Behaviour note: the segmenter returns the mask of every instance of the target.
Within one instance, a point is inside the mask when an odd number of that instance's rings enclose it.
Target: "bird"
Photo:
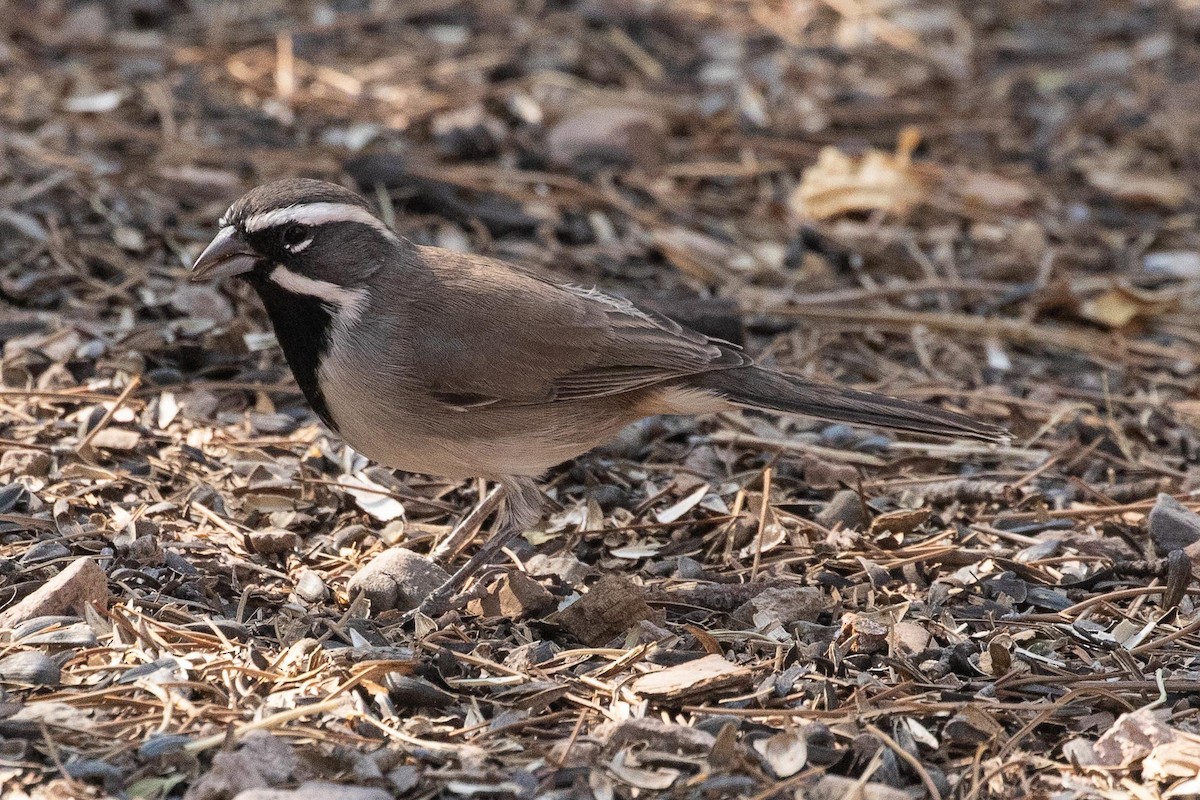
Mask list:
[[[261,300],[297,384],[315,414],[353,449],[387,468],[454,479],[480,478],[496,482],[503,500],[489,540],[421,608],[436,611],[484,565],[539,518],[543,506],[538,478],[551,468],[612,439],[626,425],[652,415],[698,415],[746,408],[931,435],[1000,442],[1007,436],[1002,428],[935,406],[810,380],[759,365],[740,347],[681,326],[618,295],[564,281],[496,259],[415,244],[394,232],[362,196],[337,184],[310,178],[287,178],[256,186],[235,201],[218,221],[218,232],[192,265],[193,281],[236,276],[249,284]]]

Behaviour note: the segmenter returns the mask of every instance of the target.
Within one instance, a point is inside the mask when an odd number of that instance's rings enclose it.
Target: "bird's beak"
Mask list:
[[[196,260],[192,268],[191,281],[198,281],[238,275],[250,271],[261,258],[233,226],[227,226],[222,229]]]

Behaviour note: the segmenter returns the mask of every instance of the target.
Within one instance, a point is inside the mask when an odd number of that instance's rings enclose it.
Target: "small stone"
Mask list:
[[[0,659],[0,680],[9,683],[16,683],[34,686],[56,686],[60,683],[61,671],[59,665],[44,653],[37,651],[22,651]]]
[[[139,432],[113,427],[109,427],[98,432],[91,440],[90,444],[93,448],[120,451],[131,451],[137,448],[141,438]]]
[[[287,553],[295,550],[300,546],[301,540],[298,534],[290,531],[275,529],[268,529],[252,532],[247,536],[253,552],[266,555],[277,555]]]
[[[853,490],[841,490],[836,492],[830,502],[816,515],[816,521],[823,526],[831,529],[840,524],[841,528],[849,530],[863,530],[868,520],[861,500],[857,492]]]
[[[894,639],[899,650],[902,654],[911,656],[922,652],[927,649],[931,640],[931,633],[922,625],[907,621],[896,622],[893,628]]]
[[[854,613],[848,613],[842,617],[841,639],[849,641],[851,652],[859,653],[878,653],[887,651],[889,630],[888,626],[865,615]]]
[[[609,167],[652,167],[661,163],[665,152],[666,124],[662,118],[648,111],[626,107],[588,108],[565,117],[550,129],[546,137],[547,156],[552,163],[586,173]]]
[[[337,531],[333,536],[333,544],[335,548],[340,549],[350,547],[370,536],[375,535],[372,530],[363,525],[355,523],[347,526]]]
[[[1159,494],[1153,507],[1148,516],[1148,530],[1158,556],[1165,556],[1175,549],[1184,549],[1200,540],[1200,516],[1187,508],[1181,503],[1168,494]]]
[[[382,552],[353,576],[348,583],[348,591],[352,596],[361,594],[370,601],[372,612],[377,614],[387,610],[408,611],[416,607],[450,578],[449,574],[425,557],[404,548],[394,548]]]
[[[542,640],[536,640],[514,648],[504,659],[504,665],[511,669],[525,671],[554,657],[559,650],[553,643]]]
[[[63,614],[72,610],[81,616],[88,603],[99,609],[106,609],[108,600],[107,578],[103,569],[91,558],[82,558],[73,562],[31,594],[0,614],[0,629],[13,628],[22,623],[37,617]]]
[[[37,477],[44,477],[49,473],[52,463],[50,454],[37,450],[23,449],[15,449],[4,452],[0,459],[0,474],[10,475],[14,477],[26,476]]]
[[[818,588],[806,587],[772,587],[764,590],[733,612],[735,618],[763,629],[776,622],[786,627],[795,622],[815,622],[821,614],[829,609],[829,601]]]
[[[527,559],[526,566],[529,575],[536,577],[545,576],[556,576],[568,585],[573,586],[582,584],[588,575],[593,573],[594,569],[568,553],[550,556],[541,554],[536,554]]]
[[[303,569],[298,575],[294,590],[296,594],[307,602],[314,603],[321,601],[325,598],[327,591],[324,581],[317,573],[311,570]]]
[[[387,773],[386,777],[397,796],[408,796],[419,785],[421,774],[419,769],[415,765],[405,764],[394,768]]]
[[[202,284],[180,284],[171,295],[170,303],[173,308],[188,317],[209,320],[219,323],[229,322],[233,317],[233,308],[228,299],[213,286]]]

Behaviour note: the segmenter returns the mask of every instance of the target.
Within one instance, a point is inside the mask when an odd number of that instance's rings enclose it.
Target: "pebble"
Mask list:
[[[1200,540],[1200,516],[1187,508],[1168,494],[1159,494],[1155,504],[1148,516],[1148,532],[1158,555],[1164,556],[1176,549],[1184,549]]]
[[[109,427],[98,432],[91,440],[91,446],[98,449],[121,451],[131,451],[137,448],[141,438],[139,432],[113,427]]]
[[[299,573],[294,590],[297,595],[306,601],[312,603],[318,602],[325,598],[327,590],[324,581],[315,571],[305,569]]]
[[[299,547],[301,542],[299,535],[290,531],[275,529],[268,529],[251,532],[248,537],[251,547],[255,553],[270,555],[277,555],[293,551]]]
[[[821,614],[829,608],[829,601],[819,589],[808,587],[781,587],[766,589],[738,608],[733,615],[736,619],[751,623],[757,627],[762,628],[776,622],[786,626],[797,621],[815,622]]]
[[[666,123],[662,118],[650,112],[637,108],[601,107],[585,109],[564,118],[550,129],[546,137],[547,157],[555,164],[584,172],[606,167],[652,167],[661,162],[665,151]]]
[[[392,800],[393,796],[390,792],[376,788],[346,785],[323,781],[310,781],[294,789],[279,789],[261,788],[247,789],[237,794],[232,800]]]
[[[857,492],[853,490],[841,490],[836,492],[828,504],[816,515],[816,521],[823,526],[831,529],[840,523],[841,527],[848,530],[863,530],[868,520],[861,501]]]
[[[449,574],[425,557],[407,549],[393,548],[381,553],[354,575],[350,580],[347,587],[350,595],[363,595],[370,601],[372,612],[377,614],[387,610],[406,611],[415,608],[426,598],[450,578]]]

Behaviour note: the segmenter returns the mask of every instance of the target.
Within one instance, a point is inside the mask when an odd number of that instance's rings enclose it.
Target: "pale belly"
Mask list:
[[[451,410],[432,401],[410,406],[394,401],[398,393],[359,388],[328,374],[321,387],[341,437],[356,451],[388,468],[452,478],[482,477],[492,479],[508,476],[536,476],[614,437],[621,428],[647,414],[639,410],[639,398],[591,400],[516,406],[497,405],[463,410]]]

